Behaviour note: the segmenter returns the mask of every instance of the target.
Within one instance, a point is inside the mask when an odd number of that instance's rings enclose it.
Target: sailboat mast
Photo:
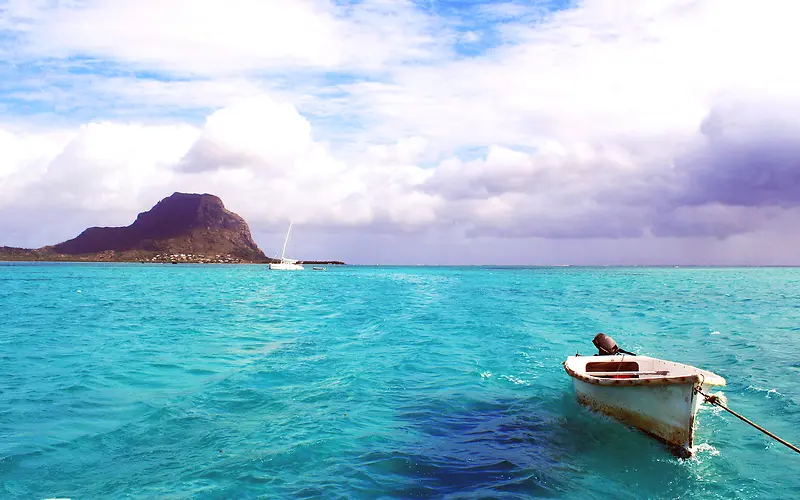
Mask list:
[[[281,256],[281,261],[283,261],[284,260],[286,247],[288,243],[291,230],[293,222],[290,221],[289,229],[288,229],[283,248]]]

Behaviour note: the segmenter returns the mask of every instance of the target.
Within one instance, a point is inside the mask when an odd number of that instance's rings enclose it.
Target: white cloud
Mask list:
[[[10,149],[18,152],[14,155],[5,156],[6,174],[0,185],[0,198],[6,207],[15,207],[22,210],[41,209],[98,211],[135,209],[138,203],[136,197],[141,188],[153,183],[158,184],[162,175],[172,175],[167,167],[179,160],[197,133],[194,128],[186,126],[159,126],[127,125],[99,122],[82,126],[78,129],[52,133],[15,134],[4,131],[0,134]]]
[[[224,6],[208,1],[137,2],[87,0],[54,10],[18,3],[3,20],[24,43],[14,57],[96,56],[110,65],[182,75],[180,81],[57,74],[37,92],[15,91],[26,102],[78,101],[83,108],[94,98],[105,108],[135,107],[210,110],[205,123],[161,125],[103,121],[49,135],[17,132],[0,134],[0,208],[37,205],[113,212],[143,210],[173,190],[214,192],[263,232],[291,218],[306,227],[433,233],[471,237],[617,238],[708,237],[739,241],[735,235],[792,225],[797,148],[789,147],[798,125],[789,109],[800,101],[800,71],[792,63],[800,35],[792,24],[800,10],[797,2],[776,0],[753,7],[751,2],[732,0],[634,2],[621,11],[616,0],[587,0],[568,10],[544,14],[540,7],[509,3],[481,10],[502,35],[503,44],[474,58],[447,52],[461,39],[448,29],[448,20],[435,18],[408,1],[372,0],[347,6],[316,0],[290,2],[237,0]],[[730,153],[753,155],[753,162],[731,161]],[[467,35],[478,46],[484,37]],[[723,184],[727,193],[712,191]]]
[[[280,92],[267,84],[245,79],[224,79],[169,81],[116,77],[99,79],[95,77],[90,79],[76,79],[72,85],[88,85],[88,91],[94,96],[103,95],[107,99],[121,101],[131,106],[164,106],[180,109],[197,109],[220,108],[228,106],[244,99],[259,97],[266,92],[275,93]]]
[[[223,3],[211,1],[179,0],[148,0],[133,2],[106,0],[98,0],[46,11],[33,31],[33,49],[49,54],[55,53],[65,56],[73,54],[107,57],[126,62],[167,71],[216,74],[253,69],[266,65],[298,65],[332,67],[338,63],[341,51],[336,42],[336,23],[332,12],[321,2],[299,0],[290,2],[235,0]]]
[[[415,164],[423,158],[429,146],[428,141],[424,138],[415,135],[415,137],[403,138],[392,144],[381,144],[370,146],[367,152],[371,159],[380,164]]]
[[[312,147],[311,126],[297,111],[291,104],[277,103],[265,96],[242,102],[215,112],[207,119],[201,136],[194,144],[182,161],[183,169],[196,172],[229,168],[249,167],[254,168],[277,169],[290,164],[295,158],[305,155],[308,149]]]
[[[223,3],[213,0],[144,0],[133,2],[122,0],[85,0],[52,4],[32,2],[13,2],[4,17],[4,23],[13,27],[27,44],[24,54],[48,57],[84,56],[105,58],[135,66],[170,73],[209,75],[227,75],[276,68],[338,69],[343,68],[381,69],[387,63],[430,57],[440,42],[428,33],[432,20],[406,0],[366,0],[350,10],[327,0],[231,0]]]
[[[436,65],[396,68],[392,84],[357,83],[346,87],[356,102],[370,113],[376,137],[385,138],[412,133],[459,144],[533,144],[545,138],[591,141],[616,141],[630,138],[683,136],[693,133],[715,102],[755,89],[758,93],[774,92],[795,93],[800,83],[800,71],[791,63],[793,47],[800,43],[800,35],[788,21],[800,12],[800,3],[775,1],[756,9],[744,1],[666,2],[636,2],[621,12],[617,1],[596,0],[583,2],[579,8],[552,14],[539,24],[505,24],[516,33],[516,43],[504,45],[484,55]],[[748,26],[747,36],[743,36],[742,26]]]
[[[429,176],[428,172],[414,165],[367,163],[346,163],[334,157],[325,144],[313,141],[309,123],[289,104],[276,104],[266,96],[221,110],[209,117],[201,134],[181,162],[179,168],[186,173],[177,180],[199,186],[206,186],[224,198],[237,199],[243,213],[256,223],[272,224],[292,219],[297,223],[324,226],[379,225],[384,224],[406,229],[433,222],[437,196],[421,192],[417,189]],[[401,142],[390,148],[401,156],[414,153],[415,140]],[[237,170],[235,176],[220,175],[226,169]]]
[[[416,189],[430,176],[426,170],[410,164],[347,164],[332,156],[325,145],[312,139],[310,125],[291,104],[275,102],[265,95],[218,110],[210,115],[202,129],[183,125],[155,126],[101,122],[88,124],[76,130],[48,135],[22,135],[1,131],[0,145],[6,146],[6,168],[0,172],[0,198],[7,208],[22,210],[76,210],[88,212],[122,214],[128,219],[172,191],[211,192],[220,196],[256,226],[269,227],[292,219],[299,224],[327,226],[373,225],[409,230],[434,222],[437,197]],[[420,148],[419,141],[412,139],[390,147],[397,159],[413,157]],[[55,219],[51,228],[60,240],[73,235],[61,231]],[[97,215],[102,223],[109,223],[107,218]],[[124,225],[125,220],[113,221]]]
[[[47,165],[60,154],[75,134],[71,132],[57,133],[14,132],[0,128],[0,153],[2,157],[0,164],[0,208],[13,206],[21,201],[24,189],[28,184],[40,182],[42,177],[46,173]]]

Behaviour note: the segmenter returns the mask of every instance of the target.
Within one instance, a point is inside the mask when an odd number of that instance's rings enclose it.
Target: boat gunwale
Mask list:
[[[567,360],[562,363],[566,372],[569,376],[588,384],[604,386],[640,386],[663,385],[698,384],[705,386],[726,386],[725,378],[711,372],[693,366],[648,356],[620,356],[618,361],[645,359],[666,363],[694,371],[694,373],[679,375],[648,375],[644,378],[616,378],[600,377],[589,375],[593,372],[585,372],[577,370],[569,365],[571,360],[579,358],[586,359],[587,364],[598,357],[576,355],[567,357]],[[600,358],[615,358],[618,356],[600,356]]]
[[[605,378],[590,376],[572,369],[566,360],[563,365],[567,374],[574,378],[593,385],[606,386],[637,386],[695,384],[704,382],[705,377],[701,374],[696,374],[680,376],[656,376],[645,378],[627,378],[621,379]]]

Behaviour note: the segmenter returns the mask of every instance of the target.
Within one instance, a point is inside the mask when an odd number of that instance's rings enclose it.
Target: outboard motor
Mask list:
[[[626,351],[618,347],[615,341],[609,336],[599,332],[592,341],[595,346],[599,350],[598,355],[607,355],[626,354],[635,356],[636,354]]]

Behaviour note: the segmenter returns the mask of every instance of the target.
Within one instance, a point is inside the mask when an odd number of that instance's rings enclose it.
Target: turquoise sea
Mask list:
[[[270,272],[263,266],[32,264],[0,264],[0,498],[154,498],[167,499],[320,498],[765,498],[796,498],[800,493],[800,457],[718,409],[704,408],[698,418],[699,455],[686,461],[672,457],[663,446],[638,432],[579,407],[561,363],[569,354],[593,354],[592,337],[602,330],[628,350],[696,365],[727,377],[728,405],[788,440],[800,443],[800,269],[664,268],[330,267],[325,272]]]

